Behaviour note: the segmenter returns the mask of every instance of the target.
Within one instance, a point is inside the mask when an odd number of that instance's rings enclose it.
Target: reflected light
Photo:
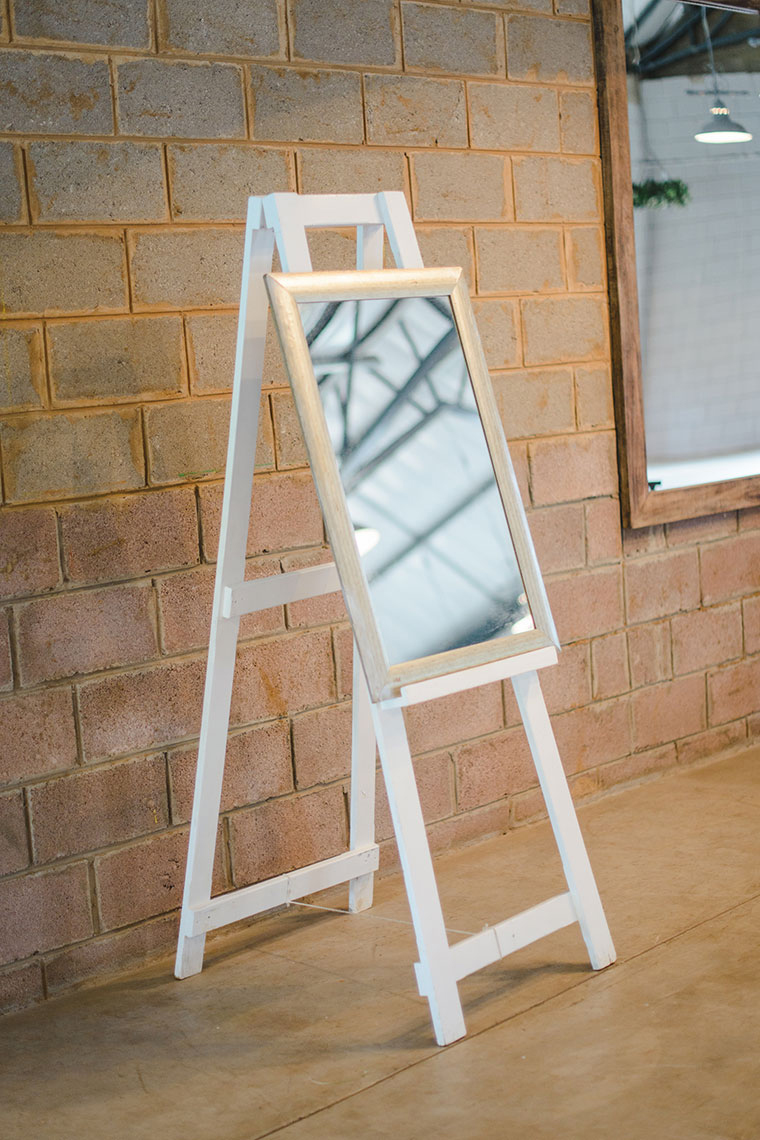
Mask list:
[[[360,527],[355,529],[355,538],[360,556],[364,556],[376,547],[380,540],[380,533],[376,528],[370,527]]]
[[[695,140],[703,143],[712,144],[732,143],[750,141],[753,136],[742,126],[731,119],[728,110],[719,98],[711,109],[712,118],[701,131],[695,134]]]
[[[533,621],[532,616],[529,614],[520,619],[511,626],[511,633],[516,634],[533,631],[535,627]]]

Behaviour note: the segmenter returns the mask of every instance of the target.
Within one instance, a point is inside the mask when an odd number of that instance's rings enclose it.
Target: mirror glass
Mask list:
[[[534,628],[448,296],[298,303],[311,359],[381,637],[389,663],[400,663]]]
[[[760,195],[760,28],[757,17],[661,0],[623,0],[626,58],[648,484],[653,491],[687,487],[760,474]]]

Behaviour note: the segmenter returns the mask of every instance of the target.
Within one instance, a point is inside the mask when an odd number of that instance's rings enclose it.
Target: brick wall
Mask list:
[[[238,0],[201,7],[189,1],[11,0],[2,29],[0,101],[2,460],[0,702],[3,730],[0,808],[0,992],[5,1006],[27,1002],[172,946],[181,891],[219,517],[245,201],[249,193],[406,190],[427,263],[465,266],[565,651],[544,685],[564,758],[578,797],[742,743],[758,728],[760,510],[630,533],[621,548],[600,215],[600,184],[588,15],[582,0],[508,0],[469,4],[352,0]],[[327,597],[248,618],[244,622],[218,847],[216,889],[238,886],[340,848],[346,842],[351,638],[339,600]],[[517,825],[541,810],[512,694],[496,685],[411,710],[409,725],[425,811],[436,848]],[[271,351],[249,548],[251,576],[306,565],[325,557],[321,521],[283,372]],[[326,232],[313,241],[318,266],[351,264],[350,238]],[[387,841],[391,828],[381,794],[378,834]]]

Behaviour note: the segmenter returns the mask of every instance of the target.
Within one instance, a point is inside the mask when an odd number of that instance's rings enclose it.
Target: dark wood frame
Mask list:
[[[760,504],[760,475],[678,489],[650,491],[647,479],[647,471],[634,236],[623,19],[619,0],[591,0],[597,80],[609,290],[613,386],[623,522],[628,527],[640,528],[665,522],[698,517]]]

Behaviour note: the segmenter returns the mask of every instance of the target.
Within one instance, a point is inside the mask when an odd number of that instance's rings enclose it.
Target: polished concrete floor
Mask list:
[[[0,1136],[5,1140],[249,1140],[274,1134],[286,1140],[463,1138],[467,1140],[757,1140],[760,1136],[760,749],[645,784],[581,807],[579,815],[619,954],[618,963],[597,975],[590,970],[577,926],[563,930],[466,980],[461,987],[469,1036],[444,1050],[433,1044],[426,1003],[416,995],[411,967],[415,954],[402,881],[395,875],[378,882],[374,910],[358,916],[294,907],[212,943],[202,976],[177,983],[167,961],[0,1021]],[[451,931],[474,931],[564,889],[551,831],[542,823],[441,857],[435,862]],[[338,890],[319,900],[340,908],[345,898]]]

